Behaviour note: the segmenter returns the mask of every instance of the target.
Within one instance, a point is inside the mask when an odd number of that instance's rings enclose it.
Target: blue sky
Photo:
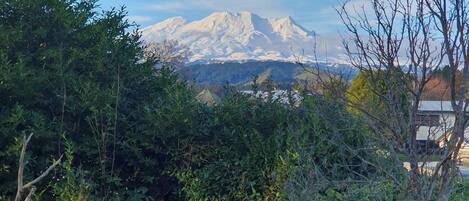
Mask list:
[[[181,16],[189,21],[198,20],[216,11],[228,11],[232,12],[247,11],[255,13],[263,17],[272,18],[291,16],[297,23],[310,30],[316,31],[318,33],[335,33],[343,27],[334,9],[338,5],[339,0],[101,0],[97,3],[101,5],[101,9],[107,9],[114,7],[126,6],[129,13],[129,19],[139,24],[143,27],[159,22],[170,17]]]

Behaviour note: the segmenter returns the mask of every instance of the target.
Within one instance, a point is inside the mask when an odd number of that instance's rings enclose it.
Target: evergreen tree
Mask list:
[[[173,185],[171,179],[166,182],[160,182],[171,175],[165,171],[171,158],[169,148],[161,141],[161,137],[179,136],[179,130],[172,130],[187,124],[185,114],[181,112],[181,121],[172,121],[168,130],[146,130],[145,123],[153,121],[151,111],[164,112],[164,118],[159,116],[161,121],[186,109],[177,106],[191,107],[192,94],[184,83],[179,82],[173,72],[167,68],[155,70],[156,59],[143,59],[144,53],[139,34],[131,31],[134,27],[125,20],[126,11],[116,9],[100,13],[96,12],[96,3],[92,0],[77,1],[73,0],[7,0],[0,3],[0,91],[0,162],[0,196],[7,197],[14,195],[18,142],[14,141],[24,133],[35,133],[33,143],[28,151],[33,160],[29,177],[36,176],[48,165],[51,157],[60,155],[65,151],[62,135],[74,145],[72,167],[82,167],[84,176],[94,188],[92,192],[96,197],[110,200],[135,198],[152,195],[157,198],[169,194],[160,190]],[[53,200],[54,195],[47,190],[42,196],[47,200]],[[61,172],[57,172],[55,177],[60,177]],[[173,133],[166,133],[169,129]]]

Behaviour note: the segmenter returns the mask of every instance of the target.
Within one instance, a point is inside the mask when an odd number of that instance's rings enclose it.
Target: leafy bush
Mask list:
[[[65,153],[65,159],[60,169],[49,176],[39,187],[35,200],[281,200],[345,200],[359,198],[380,199],[384,197],[373,197],[376,191],[388,198],[398,191],[381,172],[364,161],[382,160],[368,142],[366,130],[357,118],[349,114],[342,105],[319,97],[307,96],[299,107],[282,104],[272,100],[261,100],[245,96],[228,89],[219,105],[211,107],[196,102],[191,87],[179,79],[170,66],[155,67],[160,61],[156,58],[145,58],[139,32],[128,32],[134,27],[125,20],[126,11],[116,9],[101,13],[96,12],[97,7],[94,0],[5,0],[0,5],[0,98],[0,199],[10,200],[15,194],[16,170],[19,146],[18,139],[24,133],[35,133],[33,143],[28,149],[28,162],[27,179],[38,176],[49,163],[49,158]],[[372,185],[359,185],[366,179],[373,181]]]
[[[454,201],[460,201],[467,200],[467,199],[469,196],[469,182],[465,181],[465,179],[463,179],[458,181],[457,181],[454,187],[454,191],[451,193],[450,198],[449,200]]]
[[[350,114],[343,105],[318,97],[306,97],[300,109],[299,122],[292,126],[290,135],[296,137],[289,151],[289,176],[285,183],[284,192],[286,200],[392,200],[393,196],[399,194],[398,189],[394,189],[394,185],[389,186],[388,180],[374,164],[390,163],[386,159],[376,154],[373,145],[369,142],[367,130],[359,118]]]
[[[183,170],[178,175],[184,185],[183,189],[188,200],[275,200],[279,198],[279,193],[285,174],[282,156],[286,146],[285,136],[283,130],[288,122],[288,108],[278,103],[251,99],[246,96],[231,92],[227,95],[219,106],[212,108],[209,112],[210,116],[205,122],[205,131],[201,135],[207,136],[196,141],[190,153],[192,160],[189,168]]]
[[[129,32],[133,27],[125,20],[126,12],[122,10],[113,10],[100,13],[96,12],[97,6],[94,0],[49,0],[27,1],[7,0],[0,3],[0,92],[0,181],[0,196],[8,198],[14,196],[17,158],[19,146],[16,139],[24,133],[35,133],[33,143],[28,149],[31,160],[27,177],[38,176],[49,164],[50,156],[60,156],[65,150],[62,136],[66,137],[73,146],[73,162],[71,153],[61,176],[70,179],[71,185],[80,183],[77,179],[82,177],[89,181],[89,193],[96,197],[110,200],[130,198],[151,197],[162,199],[167,193],[163,191],[163,187],[176,185],[173,177],[165,178],[171,174],[164,172],[173,166],[166,161],[172,161],[171,147],[158,141],[165,133],[168,140],[172,135],[164,130],[155,132],[148,122],[156,121],[149,111],[163,112],[166,119],[160,119],[162,123],[168,123],[174,131],[173,136],[177,136],[184,118],[174,122],[171,116],[177,113],[173,109],[182,111],[191,106],[191,90],[182,82],[178,81],[174,73],[170,69],[155,70],[154,65],[159,61],[142,58],[144,52],[138,32]],[[75,189],[55,188],[55,194],[44,183],[39,189],[46,189],[41,195],[44,200],[67,199]]]

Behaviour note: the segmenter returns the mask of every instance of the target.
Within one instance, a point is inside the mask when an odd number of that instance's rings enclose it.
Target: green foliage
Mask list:
[[[134,27],[125,20],[125,10],[114,10],[97,13],[95,0],[5,0],[0,5],[0,98],[0,195],[0,199],[10,200],[15,194],[17,159],[20,147],[17,139],[25,133],[35,133],[32,143],[28,148],[28,168],[25,172],[26,180],[38,176],[50,163],[50,158],[66,155],[60,168],[46,178],[38,187],[37,200],[279,200],[337,200],[382,198],[369,195],[377,191],[392,195],[398,191],[387,183],[388,179],[364,161],[381,158],[369,149],[367,134],[359,119],[352,115],[340,104],[321,97],[306,97],[298,108],[271,100],[262,100],[240,94],[228,89],[220,105],[209,107],[196,102],[191,87],[179,79],[170,66],[154,69],[158,61],[144,58],[144,52],[138,32],[128,32]],[[363,186],[358,182],[375,177],[377,186]],[[276,83],[269,83],[270,89]]]
[[[65,153],[65,159],[61,166],[61,174],[57,175],[57,178],[52,185],[52,191],[56,201],[69,201],[71,200],[76,201],[84,201],[99,200],[91,197],[91,186],[83,177],[83,171],[72,166],[73,156],[73,145],[68,141],[64,137]]]
[[[449,200],[454,201],[460,201],[467,200],[467,199],[469,196],[469,182],[464,180],[466,179],[464,177],[464,179],[457,182],[456,183],[454,187],[454,191],[451,193],[450,198]]]
[[[385,82],[379,81],[376,83],[371,83],[375,80],[382,80],[380,79],[372,79],[368,73],[364,72],[360,72],[355,78],[347,90],[346,96],[350,104],[349,110],[353,112],[358,114],[362,112],[363,110],[371,115],[376,115],[383,114],[385,110],[385,106],[380,95],[386,95]],[[379,78],[384,78],[380,74]],[[373,76],[378,76],[377,74]]]
[[[409,77],[399,70],[395,69],[390,69],[385,71],[381,70],[373,71],[360,71],[347,90],[346,95],[349,102],[349,109],[352,113],[359,114],[365,114],[374,118],[385,119],[389,117],[385,116],[391,111],[390,107],[398,107],[392,104],[400,104],[398,108],[402,108],[404,114],[408,113],[407,109],[409,105],[409,92],[412,78]]]
[[[174,73],[163,70],[157,73],[153,67],[156,62],[149,60],[142,62],[143,50],[139,41],[140,37],[137,33],[127,31],[133,27],[124,20],[126,13],[122,10],[113,10],[100,13],[95,12],[96,6],[95,1],[49,0],[27,1],[6,0],[0,3],[0,72],[0,159],[1,163],[0,174],[0,195],[4,197],[12,197],[14,192],[17,157],[19,150],[15,140],[24,133],[35,133],[33,143],[28,149],[32,159],[26,174],[27,179],[37,176],[47,167],[51,156],[59,157],[64,151],[63,134],[73,145],[73,162],[71,156],[63,171],[69,187],[75,185],[80,187],[81,177],[93,182],[81,186],[99,198],[116,199],[152,195],[159,197],[158,191],[149,187],[160,188],[152,183],[139,183],[150,177],[159,178],[165,168],[145,166],[146,171],[161,170],[147,175],[142,175],[136,170],[147,159],[144,152],[138,153],[142,159],[134,163],[131,153],[142,146],[149,146],[142,133],[152,133],[144,128],[145,122],[151,122],[150,117],[143,115],[148,108],[158,107],[160,103],[179,101],[180,105],[188,106],[176,95],[172,96],[178,90],[188,98],[191,94],[184,84],[176,80]],[[73,195],[74,188],[69,189],[65,184],[58,188],[54,188],[58,196],[67,199]],[[54,195],[49,190],[41,195],[43,199],[50,200]],[[131,147],[135,139],[141,146]],[[46,189],[45,184],[38,189]],[[155,144],[156,150],[161,149]]]
[[[398,193],[391,187],[387,187],[385,178],[369,186],[360,185],[366,178],[379,176],[378,170],[363,161],[380,157],[372,153],[367,140],[367,134],[359,119],[351,115],[340,104],[332,103],[320,97],[305,97],[302,105],[298,108],[283,105],[273,101],[258,100],[229,92],[221,104],[209,111],[210,117],[204,135],[211,137],[193,141],[191,152],[186,154],[192,158],[188,167],[177,173],[178,178],[183,186],[182,190],[187,200],[346,200],[363,198],[368,196],[370,201],[390,193]],[[347,193],[355,192],[352,196]]]
[[[339,104],[331,102],[319,97],[306,97],[302,105],[303,115],[299,115],[300,121],[290,128],[293,143],[289,151],[290,159],[290,172],[284,190],[286,200],[353,200],[346,192],[361,190],[355,186],[376,174],[377,176],[377,169],[364,161],[373,161],[377,156],[373,154],[373,150],[368,141],[366,130],[360,120],[349,114],[345,108]]]
[[[279,197],[278,193],[285,176],[285,171],[280,171],[282,167],[282,153],[286,146],[284,129],[288,122],[288,108],[274,102],[264,102],[260,100],[254,100],[236,93],[229,93],[219,106],[210,111],[211,117],[205,121],[207,130],[202,134],[208,137],[198,140],[189,154],[193,159],[191,163],[191,168],[179,174],[184,184],[184,189],[189,200],[198,200],[202,198],[210,200],[277,200]]]

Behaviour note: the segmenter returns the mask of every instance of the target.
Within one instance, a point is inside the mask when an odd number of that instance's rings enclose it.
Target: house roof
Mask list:
[[[453,111],[451,104],[451,101],[420,101],[419,107],[419,111],[436,111],[449,112]]]
[[[451,103],[451,101],[420,101],[419,107],[419,111],[426,111],[431,112],[429,111],[446,112],[452,112],[453,110]],[[469,112],[469,105],[468,108],[467,107],[466,112]],[[469,102],[467,103],[468,105],[469,103]]]

